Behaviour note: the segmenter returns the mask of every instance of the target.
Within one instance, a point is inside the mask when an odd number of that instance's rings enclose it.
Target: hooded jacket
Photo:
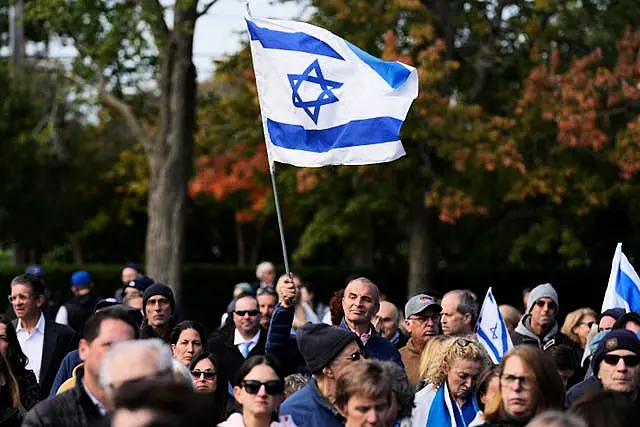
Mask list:
[[[568,337],[559,331],[557,322],[554,322],[554,324],[550,330],[542,339],[535,334],[531,328],[531,315],[528,314],[523,316],[511,336],[514,346],[523,344],[528,345],[535,345],[544,351],[553,346],[563,344],[573,349],[577,349],[577,344],[575,343]]]

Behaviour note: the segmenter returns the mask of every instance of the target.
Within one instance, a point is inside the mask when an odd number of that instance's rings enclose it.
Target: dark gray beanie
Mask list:
[[[350,331],[337,327],[321,323],[317,324],[308,323],[298,328],[296,334],[298,347],[306,363],[309,370],[312,374],[317,374],[321,372],[323,368],[330,364],[336,357],[348,344],[357,340],[356,335]]]
[[[526,314],[530,313],[535,303],[540,299],[545,297],[549,298],[555,302],[559,308],[558,296],[556,291],[550,283],[546,283],[538,286],[531,291],[529,295]]]
[[[166,297],[169,301],[171,308],[172,313],[175,308],[175,299],[174,295],[172,291],[168,286],[161,283],[155,283],[148,287],[147,287],[143,294],[143,303],[142,308],[146,317],[146,304],[149,299],[153,296],[160,295]]]

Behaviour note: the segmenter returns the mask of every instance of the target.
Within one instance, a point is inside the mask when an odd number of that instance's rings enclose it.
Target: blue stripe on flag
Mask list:
[[[357,56],[377,73],[394,89],[396,89],[406,82],[410,75],[410,71],[405,67],[397,62],[385,61],[371,55],[365,51],[345,40],[346,43]]]
[[[493,344],[484,331],[480,328],[478,328],[477,332],[486,343],[497,360],[501,360],[502,358],[498,350]]]
[[[637,286],[630,277],[619,268],[616,283],[615,289],[616,293],[622,297],[628,304],[631,311],[636,311],[640,310],[640,291]]]
[[[309,130],[299,125],[283,124],[267,118],[267,126],[271,142],[277,146],[289,149],[318,153],[325,153],[333,149],[370,145],[388,142],[398,141],[400,131],[403,121],[390,117],[381,117],[377,118],[352,121],[343,125],[320,130],[314,129]]]
[[[275,49],[304,52],[319,55],[335,58],[341,60],[345,60],[341,55],[325,42],[315,37],[305,33],[299,32],[292,33],[273,30],[261,27],[246,19],[251,40],[258,40],[265,49]]]

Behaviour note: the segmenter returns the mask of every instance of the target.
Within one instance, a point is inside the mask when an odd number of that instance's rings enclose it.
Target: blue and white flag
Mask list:
[[[499,309],[499,307],[492,293],[492,289],[490,287],[484,301],[479,315],[477,331],[477,338],[487,351],[494,364],[499,364],[502,358],[513,346],[513,344]]]
[[[633,311],[640,312],[640,278],[622,251],[622,243],[618,243],[613,259],[611,272],[601,311],[602,312],[608,309],[617,307],[624,308],[628,312]]]
[[[328,165],[358,165],[388,162],[403,156],[405,152],[399,138],[400,130],[412,102],[418,96],[418,81],[416,69],[401,63],[379,60],[323,28],[300,22],[247,18],[247,24],[270,166],[275,161],[302,167],[316,167]]]

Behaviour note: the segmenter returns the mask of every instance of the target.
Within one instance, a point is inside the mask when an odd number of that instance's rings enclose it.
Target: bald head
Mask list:
[[[350,281],[345,289],[342,303],[345,316],[345,320],[350,327],[355,330],[367,330],[373,317],[378,311],[380,307],[380,295],[377,286],[367,278],[362,277]]]
[[[386,301],[381,301],[377,316],[381,325],[380,332],[383,337],[390,340],[394,337],[398,329],[400,318],[400,314],[398,309],[393,303]]]

